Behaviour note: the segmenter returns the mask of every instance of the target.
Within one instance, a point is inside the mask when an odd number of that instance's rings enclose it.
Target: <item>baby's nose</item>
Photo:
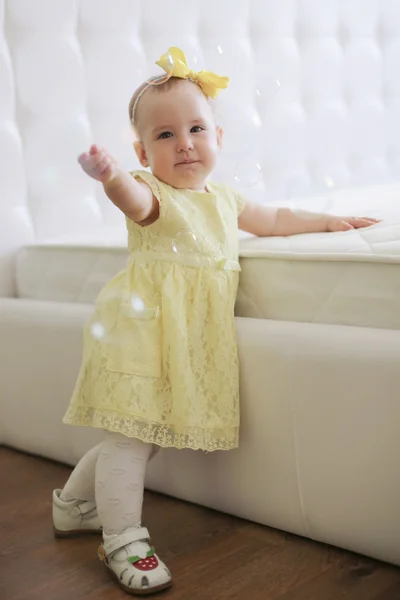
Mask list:
[[[190,136],[182,136],[178,138],[178,151],[185,152],[193,149],[193,144]]]

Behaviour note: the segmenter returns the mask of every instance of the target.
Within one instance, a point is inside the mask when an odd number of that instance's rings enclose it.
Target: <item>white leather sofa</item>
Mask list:
[[[265,240],[244,238],[241,243],[242,272],[236,318],[241,366],[242,431],[239,450],[207,454],[172,450],[160,452],[150,466],[147,482],[149,488],[400,565],[399,373],[400,345],[400,135],[398,62],[400,27],[400,9],[396,2],[280,2],[236,2],[234,12],[228,0],[181,2],[106,0],[7,1],[0,3],[3,40],[0,55],[0,443],[72,464],[100,438],[100,432],[66,427],[61,422],[80,364],[82,327],[102,284],[124,265],[126,255],[123,222],[97,186],[78,171],[75,156],[93,140],[108,147],[127,168],[135,168],[125,108],[132,89],[152,71],[151,64],[172,43],[185,48],[190,62],[230,76],[233,82],[220,103],[220,117],[226,129],[226,148],[214,178],[234,184],[251,198],[334,212],[374,214],[385,220],[367,231]]]

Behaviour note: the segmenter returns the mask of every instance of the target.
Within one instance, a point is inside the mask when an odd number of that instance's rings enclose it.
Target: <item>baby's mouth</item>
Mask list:
[[[186,159],[182,161],[181,161],[175,164],[180,165],[188,165],[199,162],[199,161],[191,159]]]

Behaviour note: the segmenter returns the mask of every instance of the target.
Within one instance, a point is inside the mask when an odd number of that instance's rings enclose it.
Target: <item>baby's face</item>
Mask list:
[[[182,81],[166,91],[147,89],[139,107],[139,129],[141,141],[134,145],[142,166],[151,168],[154,175],[166,183],[176,188],[204,189],[207,176],[214,169],[222,138],[222,130],[216,125],[212,109],[200,88],[194,82]]]

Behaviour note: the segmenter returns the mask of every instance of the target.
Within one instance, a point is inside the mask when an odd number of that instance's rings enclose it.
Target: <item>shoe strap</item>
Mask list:
[[[139,527],[137,528],[132,528],[121,534],[112,539],[103,542],[103,547],[104,551],[107,556],[113,553],[123,547],[133,542],[145,540],[149,539],[150,535],[146,527]]]
[[[96,508],[96,503],[92,501],[82,501],[74,507],[70,514],[72,514],[76,516],[82,515],[83,516],[95,510]]]

